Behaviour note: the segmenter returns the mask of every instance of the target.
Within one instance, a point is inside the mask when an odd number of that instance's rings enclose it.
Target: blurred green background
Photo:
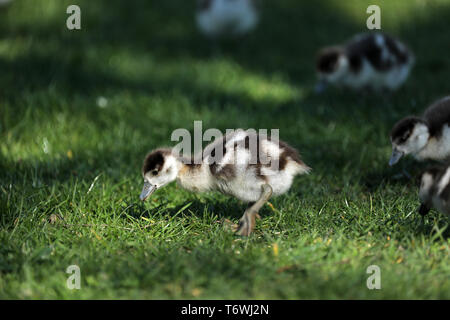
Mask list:
[[[450,298],[448,221],[435,211],[422,220],[415,211],[418,205],[416,181],[401,175],[404,167],[415,177],[423,166],[408,158],[392,169],[387,166],[390,152],[389,129],[402,116],[421,113],[429,103],[449,93],[450,53],[450,0],[262,1],[260,26],[242,39],[226,39],[214,45],[197,31],[194,17],[195,1],[168,0],[150,1],[16,0],[0,9],[0,298],[53,299],[83,298],[151,299],[176,298],[269,299]],[[191,194],[173,185],[157,192],[150,203],[141,204],[138,199],[141,186],[140,167],[146,152],[155,147],[174,145],[169,136],[177,128],[193,129],[194,120],[203,120],[203,128],[280,128],[280,138],[299,149],[305,162],[313,168],[310,176],[298,178],[289,193],[272,201],[274,208],[264,207],[254,235],[247,239],[234,237],[217,222],[224,218],[238,221],[246,205],[221,194]],[[382,30],[400,38],[414,51],[417,61],[409,79],[399,91],[388,96],[359,94],[333,89],[318,97],[313,92],[315,81],[315,53],[323,46],[340,43],[366,28],[366,7],[372,3],[381,6]],[[66,7],[74,3],[81,7],[81,30],[71,31],[66,28]],[[368,290],[366,268],[374,263],[382,269],[382,290]],[[82,289],[68,290],[66,268],[73,264],[81,266]]]

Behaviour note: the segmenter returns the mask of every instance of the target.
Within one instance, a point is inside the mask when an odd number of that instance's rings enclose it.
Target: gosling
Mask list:
[[[445,214],[450,218],[450,167],[433,167],[425,170],[421,177],[421,183],[419,191],[419,197],[421,204],[418,211],[422,215],[428,214],[432,207]]]
[[[376,92],[397,90],[406,80],[414,63],[415,58],[411,51],[400,41],[384,33],[378,32],[366,33],[356,35],[345,44],[338,46],[333,46],[322,49],[318,54],[316,66],[319,81],[316,87],[316,92],[319,93],[323,92],[329,84],[356,90],[368,89]]]
[[[255,218],[259,218],[259,210],[271,197],[281,195],[289,190],[296,175],[309,173],[310,169],[301,159],[297,151],[284,142],[257,133],[253,130],[245,130],[239,129],[222,137],[218,138],[206,147],[201,154],[188,158],[179,156],[175,149],[157,149],[151,152],[146,156],[142,169],[144,184],[140,198],[143,202],[155,191],[176,180],[182,188],[195,192],[217,191],[237,198],[250,204],[236,227],[236,234],[243,236],[249,236],[253,231],[255,224]]]
[[[422,117],[409,116],[396,123],[391,131],[390,138],[392,146],[392,154],[388,164],[392,166],[398,162],[403,156],[410,154],[419,161],[430,160],[445,162],[449,160],[450,156],[450,95],[437,101],[428,107],[425,111]]]

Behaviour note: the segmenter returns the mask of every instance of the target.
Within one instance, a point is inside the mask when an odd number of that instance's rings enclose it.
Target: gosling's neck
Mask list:
[[[450,128],[446,125],[442,130],[441,134],[439,136],[433,135],[428,134],[427,140],[423,147],[419,150],[415,156],[417,159],[423,161],[424,159],[443,160],[448,158],[450,150],[449,146],[450,140]]]
[[[177,177],[177,182],[181,187],[190,191],[199,192],[203,192],[211,190],[215,187],[213,181],[208,165],[203,163],[201,164],[184,164],[180,159],[179,163],[179,167]]]
[[[450,155],[450,136],[443,136],[438,139],[435,137],[431,137],[428,141],[425,147],[422,148],[415,156],[418,160],[422,161],[426,159],[431,159],[435,160],[440,161],[448,160]]]

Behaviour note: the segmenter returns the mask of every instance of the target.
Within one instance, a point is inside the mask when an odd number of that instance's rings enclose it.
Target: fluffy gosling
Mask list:
[[[182,188],[195,192],[218,191],[250,203],[236,227],[237,235],[249,236],[255,225],[255,218],[259,218],[258,212],[271,196],[278,196],[289,190],[296,175],[308,173],[310,169],[301,159],[297,151],[282,141],[275,140],[248,130],[239,129],[230,134],[217,139],[206,147],[202,153],[190,159],[179,157],[173,149],[158,149],[151,152],[145,158],[142,170],[144,185],[140,198],[143,202],[155,191],[176,180]]]
[[[426,215],[433,207],[445,214],[450,218],[450,167],[433,167],[425,170],[421,177],[421,183],[419,191],[419,197],[421,204],[418,211],[422,215]]]
[[[414,62],[414,57],[410,50],[402,43],[398,40],[384,33],[378,32],[366,33],[356,35],[344,45],[328,47],[321,50],[318,55],[316,65],[319,81],[316,87],[316,92],[319,93],[323,92],[329,84],[340,87],[344,87],[356,90],[367,89],[374,91],[380,91],[385,90],[392,91],[397,89],[404,83],[408,76],[411,68]]]
[[[390,138],[392,145],[392,154],[389,163],[390,166],[394,165],[404,156],[410,154],[420,161],[428,160],[447,161],[450,157],[450,97],[445,97],[430,105],[425,111],[422,117],[409,116],[396,123],[391,131]]]

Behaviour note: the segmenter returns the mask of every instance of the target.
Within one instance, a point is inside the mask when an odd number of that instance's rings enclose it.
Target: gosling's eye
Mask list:
[[[406,142],[406,141],[409,137],[410,133],[409,131],[407,132],[402,136],[400,140],[401,140],[402,143]]]

